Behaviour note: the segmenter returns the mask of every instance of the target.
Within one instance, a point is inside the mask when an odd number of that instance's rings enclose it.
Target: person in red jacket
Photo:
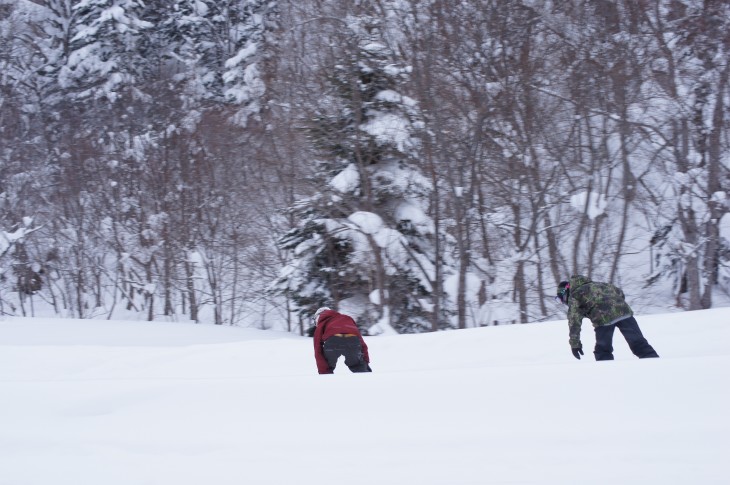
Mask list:
[[[352,372],[371,372],[368,348],[354,320],[350,317],[326,307],[321,307],[314,313],[314,348],[317,367],[319,374],[332,374],[340,356],[345,356],[345,363]]]

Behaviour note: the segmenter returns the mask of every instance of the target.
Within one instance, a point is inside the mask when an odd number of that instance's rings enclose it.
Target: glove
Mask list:
[[[571,348],[573,354],[576,359],[580,360],[581,357],[579,356],[584,355],[583,349],[582,351],[582,346],[579,347]]]

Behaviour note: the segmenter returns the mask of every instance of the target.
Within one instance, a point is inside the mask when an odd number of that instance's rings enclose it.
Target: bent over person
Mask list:
[[[582,344],[580,338],[581,326],[583,318],[589,318],[595,330],[596,340],[594,354],[597,361],[614,359],[612,341],[615,328],[618,328],[626,340],[632,352],[639,358],[660,357],[644,337],[630,307],[626,302],[623,291],[616,286],[608,283],[594,282],[585,276],[575,275],[568,280],[559,283],[556,300],[568,306],[569,341],[573,355],[578,359],[583,355]]]
[[[344,356],[345,363],[352,372],[371,372],[368,348],[355,322],[351,317],[333,310],[327,307],[322,307],[315,312],[314,319],[315,330],[314,335],[314,349],[316,362],[319,374],[332,374],[340,356]]]

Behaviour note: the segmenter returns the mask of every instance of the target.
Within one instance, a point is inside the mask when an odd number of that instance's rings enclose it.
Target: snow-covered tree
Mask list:
[[[355,312],[362,325],[378,325],[377,331],[419,332],[443,325],[443,315],[434,315],[433,294],[435,271],[434,224],[427,214],[427,203],[432,184],[423,176],[417,162],[420,148],[419,133],[423,128],[415,101],[404,93],[410,69],[394,60],[388,46],[384,22],[371,16],[365,1],[359,3],[360,10],[345,17],[336,31],[343,46],[315,73],[327,80],[330,93],[315,104],[305,121],[310,140],[318,156],[313,180],[317,194],[301,200],[291,210],[300,223],[281,239],[281,247],[289,251],[290,259],[274,288],[292,298],[303,315],[309,315],[318,305],[329,304]]]
[[[145,31],[153,27],[153,24],[143,18],[145,3],[139,0],[81,0],[73,6],[77,19],[77,29],[72,37],[69,57],[66,65],[60,74],[60,81],[63,86],[74,92],[77,99],[105,100],[115,102],[124,92],[142,80],[145,65],[141,43]]]
[[[456,327],[556,318],[561,310],[548,305],[556,282],[574,271],[635,288],[651,282],[637,310],[668,301],[691,309],[715,305],[728,278],[728,109],[730,93],[728,2],[691,0],[522,2],[389,0],[175,0],[0,0],[0,226],[11,231],[31,215],[39,229],[4,256],[11,268],[38,270],[43,279],[42,296],[59,314],[90,317],[127,308],[147,318],[187,318],[218,323],[237,322],[255,305],[305,317],[319,304],[337,305],[361,318],[360,322],[405,331],[442,328],[448,318]],[[278,276],[279,264],[285,268],[275,287],[291,299],[263,295],[264,286]],[[18,299],[16,279],[5,279],[3,298]],[[265,329],[276,320],[261,312],[255,323]]]
[[[262,58],[261,50],[267,25],[275,11],[276,3],[265,0],[185,0],[172,4],[161,23],[161,35],[165,36],[169,46],[169,54],[188,71],[185,81],[185,89],[188,96],[218,102],[226,101],[237,108],[231,117],[238,125],[245,126],[249,116],[258,114],[261,108],[260,99],[264,92],[264,85],[260,78],[258,61]]]
[[[11,134],[13,150],[3,152],[13,164],[3,164],[1,185],[5,191],[8,223],[13,215],[41,210],[45,228],[27,249],[29,261],[40,260],[53,270],[46,272],[62,298],[52,298],[76,316],[89,316],[122,300],[127,308],[145,313],[152,320],[158,312],[170,316],[181,312],[199,320],[198,307],[212,302],[215,323],[223,323],[224,306],[237,300],[231,288],[246,287],[226,268],[240,264],[251,212],[241,196],[249,193],[243,182],[252,168],[243,163],[259,147],[251,141],[258,129],[247,121],[259,112],[262,87],[254,66],[261,55],[259,47],[268,16],[277,2],[246,0],[223,2],[159,2],[83,0],[38,0],[24,4],[20,34],[9,36],[16,48],[2,53],[18,60],[6,73],[12,73],[13,99],[13,121],[2,126],[17,126],[25,131]],[[228,311],[229,321],[239,317]],[[22,203],[34,210],[23,211]],[[38,171],[27,162],[38,163]],[[3,108],[2,117],[12,113]]]
[[[653,284],[668,275],[672,277],[678,305],[685,305],[691,309],[710,308],[714,290],[720,282],[720,267],[727,263],[727,253],[721,233],[722,220],[730,210],[730,197],[726,188],[730,167],[726,161],[728,122],[728,107],[730,103],[730,7],[726,2],[698,2],[688,1],[664,2],[657,0],[658,7],[647,23],[656,43],[651,82],[656,99],[663,100],[649,106],[650,120],[667,145],[657,156],[665,163],[666,182],[660,187],[666,195],[656,212],[657,228],[653,240],[657,266],[648,281]]]

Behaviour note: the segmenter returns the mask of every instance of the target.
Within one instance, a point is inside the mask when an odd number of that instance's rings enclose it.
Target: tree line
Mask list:
[[[721,0],[418,1],[414,0],[182,0],[171,2],[128,0],[30,0],[0,4],[0,310],[6,314],[32,314],[40,303],[67,317],[100,318],[131,310],[150,320],[165,318],[270,327],[275,321],[303,334],[313,309],[324,304],[352,308],[361,322],[380,331],[417,332],[500,323],[541,321],[560,315],[550,301],[557,282],[576,272],[645,292],[651,302],[691,309],[710,308],[717,292],[727,293],[730,275],[727,225],[730,147],[730,4]]]

